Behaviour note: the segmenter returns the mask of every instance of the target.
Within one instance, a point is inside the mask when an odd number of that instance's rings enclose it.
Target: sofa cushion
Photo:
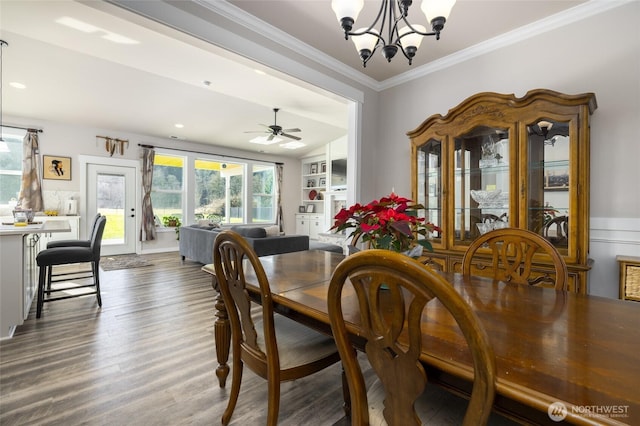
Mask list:
[[[246,227],[234,226],[230,229],[233,231],[244,237],[251,238],[266,238],[267,234],[265,229],[260,227]]]
[[[269,236],[276,236],[280,235],[280,229],[278,225],[271,225],[273,226],[269,226],[265,227],[266,235]]]

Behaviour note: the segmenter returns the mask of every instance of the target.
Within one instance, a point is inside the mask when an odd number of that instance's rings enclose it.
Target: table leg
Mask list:
[[[216,369],[216,375],[219,381],[220,387],[224,389],[230,368],[227,363],[229,355],[230,349],[231,331],[225,304],[218,287],[215,275],[212,280],[212,285],[217,294],[215,302],[216,314],[216,318],[214,326],[214,334],[217,358],[219,366]]]

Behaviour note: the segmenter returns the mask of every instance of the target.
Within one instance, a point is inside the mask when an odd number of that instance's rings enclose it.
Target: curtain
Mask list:
[[[142,205],[141,220],[140,241],[156,240],[156,229],[154,215],[151,198],[151,193],[153,177],[153,171],[155,150],[151,148],[143,148],[143,152],[142,157],[143,161],[142,168],[142,186],[143,190]]]
[[[34,212],[43,211],[44,209],[41,185],[39,177],[39,164],[38,160],[39,154],[39,149],[38,136],[36,131],[27,131],[23,141],[23,153],[22,176],[21,184],[18,203],[18,207],[25,209],[32,209]]]
[[[283,164],[276,164],[277,193],[276,196],[277,205],[276,206],[277,210],[277,214],[276,223],[278,224],[280,233],[284,231],[283,215],[282,208],[282,195],[283,173]]]

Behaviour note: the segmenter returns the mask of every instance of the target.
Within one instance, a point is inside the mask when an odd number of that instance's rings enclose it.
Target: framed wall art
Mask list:
[[[64,180],[71,180],[71,158],[69,157],[49,155],[43,155],[42,159],[43,165],[43,179]]]

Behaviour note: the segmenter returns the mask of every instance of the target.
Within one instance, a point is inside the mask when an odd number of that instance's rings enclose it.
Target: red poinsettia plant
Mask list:
[[[362,237],[362,242],[369,243],[372,248],[386,249],[398,252],[408,252],[418,245],[430,251],[434,251],[428,238],[431,232],[441,232],[439,227],[427,221],[422,217],[418,217],[418,211],[425,208],[420,204],[415,204],[412,200],[399,196],[392,192],[389,196],[376,200],[364,205],[358,203],[346,209],[342,209],[334,218],[335,222],[331,230],[340,231],[354,228],[349,237]]]

